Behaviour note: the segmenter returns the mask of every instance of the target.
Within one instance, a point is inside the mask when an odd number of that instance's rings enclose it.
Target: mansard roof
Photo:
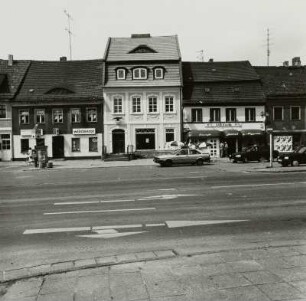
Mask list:
[[[31,61],[31,65],[28,72],[21,89],[16,99],[18,101],[35,101],[70,100],[68,99],[77,100],[89,100],[102,99],[102,60],[84,60],[80,61]]]
[[[148,33],[143,35],[132,35],[132,37],[126,38],[109,38],[108,44],[106,50],[104,58],[106,62],[127,61],[140,61],[163,60],[180,60],[181,57],[179,47],[178,40],[177,36],[163,36],[151,37]]]

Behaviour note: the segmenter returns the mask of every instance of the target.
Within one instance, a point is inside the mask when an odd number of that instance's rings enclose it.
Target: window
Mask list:
[[[300,120],[301,118],[300,111],[300,107],[298,106],[292,106],[291,109],[291,120]]]
[[[6,118],[6,105],[0,104],[0,118]]]
[[[153,97],[149,97],[148,100],[149,104],[148,104],[149,106],[148,107],[149,113],[156,113],[158,111],[157,108],[157,97],[151,96]]]
[[[35,110],[35,115],[36,117],[35,116],[36,123],[41,124],[45,123],[45,110],[43,109],[37,109],[39,110]]]
[[[53,109],[53,123],[63,123],[63,110],[61,109]]]
[[[2,150],[10,150],[11,146],[10,148],[11,143],[10,138],[10,134],[3,134],[1,135],[2,145]]]
[[[137,68],[133,70],[133,79],[147,79],[147,69],[145,68]]]
[[[22,139],[20,140],[21,144],[21,153],[27,153],[29,149],[29,139]]]
[[[80,152],[80,138],[72,138],[72,152]]]
[[[163,68],[155,68],[154,71],[154,78],[157,79],[163,79],[164,77],[164,72]]]
[[[255,108],[245,108],[245,121],[249,122],[254,121],[256,121],[256,113]]]
[[[132,113],[140,113],[141,111],[141,98],[139,97],[133,97],[132,100]]]
[[[202,122],[202,109],[192,109],[191,108],[192,122]]]
[[[81,121],[81,110],[79,109],[71,109],[71,122],[74,123],[80,123]]]
[[[97,137],[90,137],[89,140],[89,152],[98,152],[98,141]]]
[[[25,109],[24,110],[20,110],[19,113],[19,120],[20,124],[29,124],[29,110]]]
[[[170,142],[175,140],[174,137],[174,129],[166,129],[166,142]]]
[[[235,122],[236,120],[236,109],[234,108],[226,108],[226,122]]]
[[[165,97],[165,112],[169,113],[173,113],[174,111],[174,98],[172,96],[169,96]]]
[[[97,108],[87,108],[87,122],[97,122]]]
[[[283,120],[283,107],[273,107],[273,119],[275,120],[279,120],[279,121]]]
[[[220,108],[211,108],[210,111],[210,122],[220,122]]]
[[[115,97],[114,100],[113,105],[114,103],[113,112],[116,113],[121,113],[123,112],[122,107],[122,98],[118,97]]]
[[[116,76],[117,74],[117,78],[118,80],[122,80],[126,79],[126,70],[122,68],[118,69],[117,68]]]

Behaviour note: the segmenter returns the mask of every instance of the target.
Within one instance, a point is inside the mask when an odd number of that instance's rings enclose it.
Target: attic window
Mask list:
[[[157,79],[163,79],[164,77],[164,69],[162,67],[158,67],[154,69],[154,78]]]
[[[46,92],[45,94],[59,95],[63,95],[72,94],[75,93],[69,89],[65,88],[52,88],[52,89]]]
[[[233,92],[239,92],[240,90],[240,88],[238,87],[234,87],[233,90]]]
[[[122,80],[126,79],[126,69],[122,68],[118,68],[116,71],[116,75],[118,80]]]
[[[145,68],[135,68],[133,71],[133,79],[147,79],[147,69]]]
[[[154,53],[158,52],[146,45],[140,45],[130,51],[128,52],[131,53]]]
[[[210,93],[210,88],[204,88],[204,92],[206,93]]]

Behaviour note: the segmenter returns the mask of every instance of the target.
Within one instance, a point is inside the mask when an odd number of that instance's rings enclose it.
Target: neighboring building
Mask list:
[[[306,145],[306,70],[305,66],[302,66],[299,58],[294,58],[292,61],[292,66],[289,66],[288,62],[284,62],[284,66],[276,67],[257,67],[255,68],[261,79],[266,96],[267,102],[267,128],[273,129],[274,143],[274,149],[283,152],[288,152],[300,145]]]
[[[29,65],[29,61],[14,61],[12,55],[10,55],[8,60],[0,60],[0,160],[4,161],[8,161],[12,160],[13,152],[12,129],[12,117],[11,102],[20,88],[20,85],[24,77]]]
[[[66,61],[66,58],[61,58],[61,61],[32,61],[20,91],[12,104],[14,145],[14,159],[26,159],[28,148],[35,148],[43,145],[47,146],[48,156],[52,158],[64,158],[68,159],[79,158],[99,158],[102,154],[103,109],[102,84],[102,60],[74,61]]]
[[[104,110],[104,117],[105,149],[106,153],[124,153],[131,149],[146,152],[154,150],[163,150],[168,142],[181,139],[181,89],[182,85],[181,74],[181,58],[177,36],[166,36],[152,37],[148,34],[133,35],[129,38],[110,38],[106,50],[104,59],[105,65],[103,90],[105,103]]]
[[[240,150],[243,147],[254,144],[262,145],[266,143],[265,130],[265,100],[259,77],[248,61],[226,62],[211,62],[183,62],[183,115],[184,141],[188,140],[196,143],[204,141],[210,145],[211,155],[217,158],[220,154],[220,142],[227,142],[229,153]]]

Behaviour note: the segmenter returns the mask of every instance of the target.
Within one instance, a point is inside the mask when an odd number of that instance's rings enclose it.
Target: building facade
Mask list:
[[[206,142],[210,147],[211,156],[216,157],[220,157],[220,143],[227,143],[229,153],[241,150],[244,147],[255,144],[261,145],[266,143],[265,132],[265,100],[259,77],[248,61],[234,62],[211,62],[206,63],[202,62],[183,62],[183,74],[184,78],[183,95],[183,119],[184,141],[196,143]]]
[[[27,70],[29,66],[29,61],[17,61],[12,58],[14,57],[10,55],[8,60],[0,60],[0,161],[8,161],[12,160],[13,156],[12,114],[12,110],[11,103],[13,99],[16,95]]]
[[[68,159],[81,158],[101,158],[103,139],[102,133],[103,129],[102,72],[102,60],[76,61],[67,61],[64,57],[61,61],[32,61],[19,93],[12,103],[14,155],[14,160],[25,159],[29,148],[47,147],[48,156],[55,159],[64,158]]]
[[[180,140],[181,136],[181,95],[182,91],[181,68],[181,58],[177,36],[152,37],[148,34],[142,35],[133,35],[129,38],[110,38],[106,50],[104,60],[105,65],[103,82],[104,108],[104,140],[106,153],[125,153],[132,150],[142,152],[149,152],[155,150],[163,150],[169,141]]]

